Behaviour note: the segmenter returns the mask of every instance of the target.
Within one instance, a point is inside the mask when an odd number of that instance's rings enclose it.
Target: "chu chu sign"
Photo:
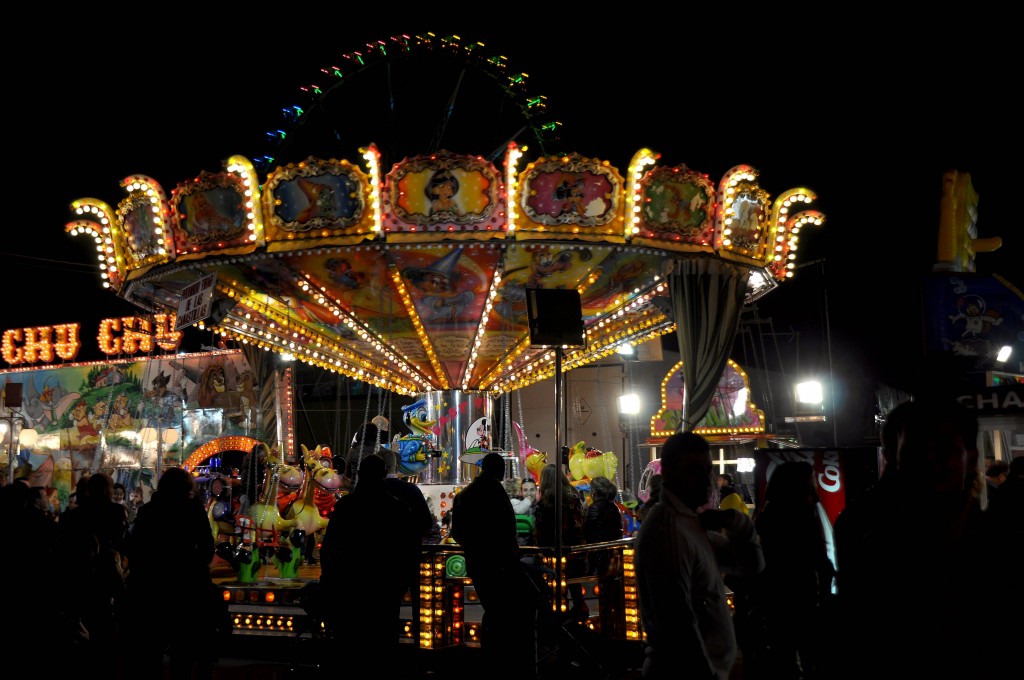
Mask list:
[[[140,352],[149,353],[156,347],[169,352],[177,351],[184,334],[175,328],[175,314],[157,314],[150,317],[129,317],[109,318],[101,321],[97,335],[98,347],[101,352],[108,355],[132,355]],[[79,322],[47,326],[30,327],[5,330],[0,341],[0,355],[8,365],[15,366],[24,364],[51,363],[57,358],[67,361],[75,360],[81,347],[81,330]]]

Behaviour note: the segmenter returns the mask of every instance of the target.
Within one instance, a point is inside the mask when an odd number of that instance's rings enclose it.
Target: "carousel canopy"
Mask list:
[[[817,197],[809,189],[793,188],[772,199],[760,186],[756,168],[736,165],[717,181],[685,166],[659,167],[657,152],[639,149],[623,173],[607,160],[576,154],[544,154],[510,141],[492,157],[454,153],[442,148],[401,158],[388,167],[375,143],[352,147],[355,161],[308,155],[261,172],[269,158],[234,155],[218,170],[204,171],[167,191],[151,176],[135,174],[121,180],[124,195],[114,208],[100,199],[84,198],[71,204],[76,218],[65,226],[71,235],[86,234],[95,238],[103,285],[144,310],[156,313],[177,312],[188,287],[214,273],[214,299],[200,324],[236,341],[295,356],[299,360],[405,395],[452,389],[508,392],[552,376],[556,365],[554,344],[540,345],[529,319],[531,291],[577,291],[579,302],[543,312],[583,326],[578,342],[565,342],[560,364],[567,371],[612,353],[623,343],[638,344],[678,329],[667,278],[687,260],[707,259],[743,271],[746,302],[765,294],[792,275],[801,227],[822,222],[823,215],[805,206]]]

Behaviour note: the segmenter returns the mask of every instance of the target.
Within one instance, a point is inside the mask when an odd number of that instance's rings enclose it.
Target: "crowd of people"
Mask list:
[[[995,575],[1016,573],[1024,524],[1021,489],[1024,460],[994,461],[980,474],[977,416],[941,394],[927,394],[899,405],[888,414],[882,433],[883,460],[878,481],[849,500],[830,533],[816,484],[814,466],[800,458],[774,465],[757,508],[745,500],[729,474],[718,475],[718,494],[707,440],[689,431],[671,436],[661,450],[661,473],[652,480],[652,499],[642,507],[634,544],[639,611],[645,638],[644,678],[687,677],[806,680],[868,676],[891,671],[901,675],[978,677],[982,669],[979,654],[993,634],[990,624],[1002,609],[1021,603],[1021,586],[1012,578],[996,599],[980,587]],[[521,480],[503,480],[504,463],[498,458],[456,499],[452,532],[466,550],[468,574],[483,583],[484,641],[492,640],[491,660],[536,651],[522,631],[533,611],[536,572],[522,576],[522,541],[515,543],[515,517],[524,506]],[[533,514],[536,521],[535,545],[552,546],[559,525],[564,547],[622,537],[622,512],[615,502],[615,484],[603,478],[591,480],[588,501],[554,464],[543,469]],[[583,562],[569,551],[564,563],[570,620],[585,604],[573,587],[573,576],[610,570],[600,550]],[[1005,655],[991,667],[1008,671]],[[501,580],[517,585],[495,589]],[[494,526],[482,519],[502,517]]]
[[[0,490],[1,508],[16,530],[12,543],[23,551],[32,575],[31,586],[13,589],[12,598],[20,618],[8,617],[5,625],[17,623],[17,633],[4,639],[23,638],[25,654],[46,654],[48,670],[61,675],[87,669],[101,677],[124,678],[163,677],[165,654],[170,660],[171,678],[211,678],[217,651],[216,634],[226,631],[226,606],[216,598],[209,569],[215,547],[204,507],[194,495],[193,475],[181,468],[171,468],[163,473],[149,502],[124,498],[124,487],[115,483],[109,473],[98,471],[77,480],[73,504],[56,516],[42,503],[38,492],[19,479]]]
[[[714,475],[708,440],[692,432],[675,433],[661,447],[661,472],[653,479],[651,499],[641,508],[633,548],[640,621],[645,635],[644,678],[734,678],[738,659],[743,679],[820,680],[881,674],[976,677],[993,621],[1022,602],[1019,580],[1009,579],[996,599],[980,588],[995,574],[1016,574],[1024,522],[1024,458],[979,465],[977,417],[954,402],[926,396],[901,403],[887,414],[882,433],[882,464],[877,482],[849,500],[834,524],[832,555],[824,531],[813,465],[800,459],[774,465],[756,511],[726,474]],[[181,468],[165,470],[149,503],[101,471],[79,480],[68,508],[58,516],[40,490],[19,479],[0,490],[1,505],[15,530],[11,538],[38,580],[57,577],[70,587],[18,602],[27,592],[14,588],[20,627],[50,630],[88,663],[110,666],[109,678],[157,677],[167,655],[173,678],[212,677],[217,636],[231,630],[210,576],[215,537],[210,528],[208,504],[225,500],[216,487],[197,495],[193,476]],[[482,458],[477,476],[457,494],[447,518],[484,611],[481,638],[485,659],[497,676],[534,677],[537,669],[508,668],[508,658],[537,660],[540,619],[550,610],[552,568],[524,553],[524,545],[547,549],[613,541],[627,535],[617,486],[604,476],[591,479],[585,495],[555,463],[546,465],[535,479],[505,479],[507,459],[493,451]],[[438,523],[420,489],[398,475],[396,454],[384,448],[352,460],[355,485],[336,502],[321,547],[320,592],[335,646],[347,656],[397,658],[401,602],[416,591],[422,542],[437,542]],[[598,576],[602,616],[614,610],[622,586],[618,550],[567,551],[562,565],[568,607],[558,624],[586,621],[591,616],[578,577]],[[1010,670],[1007,657],[989,661],[985,674]],[[363,566],[367,551],[375,556],[372,574]],[[360,626],[349,625],[351,611],[360,611]],[[522,517],[531,518],[524,539]],[[388,587],[387,607],[379,598]]]

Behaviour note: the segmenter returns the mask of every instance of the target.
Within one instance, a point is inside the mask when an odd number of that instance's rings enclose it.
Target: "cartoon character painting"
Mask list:
[[[113,431],[128,429],[132,428],[134,424],[134,419],[132,418],[128,396],[127,392],[121,392],[114,397],[111,411],[108,422],[108,428]]]
[[[319,217],[330,219],[336,216],[334,188],[325,183],[318,182],[300,176],[296,181],[296,185],[307,200],[307,206],[296,215],[296,222],[304,223],[314,218]]]
[[[423,268],[411,267],[403,270],[402,274],[422,296],[417,304],[426,320],[432,322],[457,321],[460,315],[474,300],[473,281],[461,281],[463,275],[458,269],[458,263],[464,248],[458,247],[434,262],[431,266]]]
[[[950,321],[955,324],[962,321],[965,325],[961,338],[975,338],[989,331],[994,326],[1000,325],[1003,320],[997,311],[987,310],[986,300],[977,295],[965,295],[957,300],[957,314],[949,316]]]
[[[430,202],[431,213],[448,212],[457,212],[458,206],[455,197],[459,190],[459,183],[456,177],[448,170],[441,170],[433,175],[424,190]]]

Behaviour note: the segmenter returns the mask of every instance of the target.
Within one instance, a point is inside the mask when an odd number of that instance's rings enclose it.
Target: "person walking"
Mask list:
[[[481,459],[479,474],[455,496],[451,513],[451,534],[464,550],[467,573],[471,579],[484,612],[482,624],[481,643],[488,672],[502,678],[536,678],[536,617],[540,594],[527,566],[522,562],[514,512],[509,498],[502,484],[506,468],[505,460],[499,453],[490,452]],[[530,666],[524,670],[520,664],[511,660],[529,659]]]
[[[677,678],[684,672],[688,678],[727,680],[737,657],[737,643],[728,605],[722,573],[757,574],[764,568],[764,557],[752,521],[739,511],[706,509],[711,499],[712,467],[709,443],[699,435],[688,431],[671,435],[663,445],[661,461],[662,486],[659,502],[652,507],[637,532],[635,543],[635,568],[641,622],[647,637],[642,675],[645,679]]]
[[[163,471],[151,500],[141,506],[136,517],[127,549],[129,568],[126,603],[122,619],[133,624],[126,627],[130,667],[127,677],[163,677],[163,657],[168,655],[171,680],[211,679],[219,645],[218,637],[226,631],[227,605],[217,598],[209,568],[214,556],[214,540],[202,501],[194,496],[194,478],[186,469],[175,467]],[[139,621],[148,621],[141,627]]]
[[[329,634],[333,640],[333,659],[343,659],[361,669],[399,659],[400,614],[403,596],[408,588],[410,575],[419,565],[422,531],[418,528],[408,504],[389,493],[385,480],[385,462],[378,454],[368,454],[361,459],[357,469],[358,481],[352,491],[337,500],[324,535],[320,551],[321,574],[320,587],[328,615]],[[405,678],[406,669],[400,667],[394,670],[397,677]],[[374,563],[368,570],[366,556],[372,556]],[[353,620],[353,612],[358,612],[358,620]]]
[[[754,520],[765,558],[765,569],[755,580],[755,610],[759,613],[756,631],[743,631],[754,636],[753,644],[741,648],[758,650],[754,659],[744,658],[745,677],[756,677],[748,672],[748,662],[757,668],[757,677],[797,680],[811,680],[826,677],[827,631],[831,631],[832,587],[835,570],[828,556],[813,467],[808,461],[786,461],[774,468],[768,481],[764,506]]]

